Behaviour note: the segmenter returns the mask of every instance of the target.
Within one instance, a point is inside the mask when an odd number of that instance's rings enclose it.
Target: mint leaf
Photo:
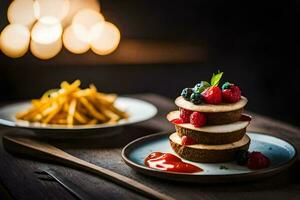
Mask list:
[[[201,81],[201,82],[195,85],[193,89],[194,91],[194,92],[198,93],[202,93],[203,91],[209,87],[210,87],[210,84],[206,81]]]
[[[218,71],[218,73],[217,74],[213,74],[212,78],[211,79],[211,86],[218,86],[219,83],[222,77],[223,73],[223,72]]]

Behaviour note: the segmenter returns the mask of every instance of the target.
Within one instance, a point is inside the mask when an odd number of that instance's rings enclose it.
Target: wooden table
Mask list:
[[[137,180],[177,199],[200,199],[215,200],[220,199],[224,200],[229,199],[245,200],[250,199],[273,199],[300,199],[300,163],[298,160],[292,168],[285,172],[263,181],[245,183],[206,185],[181,183],[162,180],[145,176],[134,171],[123,162],[121,156],[121,150],[124,145],[135,138],[148,134],[160,131],[172,130],[173,128],[165,119],[166,113],[176,108],[172,100],[152,94],[144,94],[142,95],[135,95],[135,97],[146,100],[156,105],[159,109],[158,115],[154,118],[138,125],[126,127],[120,135],[105,139],[80,141],[48,141],[51,143],[78,157],[100,166],[102,166],[129,177]],[[79,185],[86,191],[97,199],[145,199],[145,198],[110,182],[95,176],[73,169],[42,161],[38,161],[10,154],[5,151],[1,141],[0,148],[0,199],[10,198],[17,199],[75,199],[71,195],[56,182],[48,181],[40,181],[33,172],[43,166],[49,166],[66,175],[68,179]],[[250,112],[254,118],[249,129],[251,131],[257,131],[276,136],[289,140],[300,150],[300,129]],[[12,130],[4,128],[0,128],[0,136]]]

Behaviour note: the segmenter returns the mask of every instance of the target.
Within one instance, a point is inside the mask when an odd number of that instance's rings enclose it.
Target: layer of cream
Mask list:
[[[184,128],[201,132],[216,133],[225,133],[237,131],[246,128],[250,123],[250,121],[239,121],[228,124],[218,125],[205,126],[198,128],[191,124],[190,123],[178,124],[177,125]],[[167,115],[167,119],[170,121],[172,121],[174,119],[178,119],[180,115],[180,112],[178,111],[172,111]]]
[[[227,112],[237,110],[242,108],[246,105],[248,101],[247,98],[242,96],[240,100],[238,102],[234,103],[224,103],[217,105],[210,104],[206,104],[196,105],[186,100],[181,96],[176,98],[175,103],[178,107],[194,111],[203,112]]]
[[[197,149],[214,150],[226,150],[240,147],[245,145],[250,142],[250,140],[249,136],[245,135],[242,139],[236,142],[228,144],[216,145],[208,145],[202,144],[186,145],[187,147]],[[169,139],[173,142],[177,143],[177,144],[181,145],[181,139],[176,132],[169,136]]]

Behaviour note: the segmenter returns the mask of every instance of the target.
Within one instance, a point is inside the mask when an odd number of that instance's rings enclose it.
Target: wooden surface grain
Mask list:
[[[181,183],[162,180],[145,176],[134,171],[123,162],[121,156],[121,151],[122,147],[132,140],[141,136],[161,131],[173,130],[173,126],[169,124],[165,118],[166,113],[176,108],[172,100],[159,96],[151,94],[144,94],[135,96],[148,101],[156,105],[159,109],[159,113],[155,118],[137,125],[127,127],[117,136],[110,138],[95,140],[66,141],[62,140],[58,141],[47,141],[54,145],[77,157],[97,165],[111,170],[134,179],[161,192],[168,194],[177,199],[202,199],[206,200],[229,199],[238,200],[243,199],[273,199],[300,199],[300,163],[298,160],[294,166],[285,172],[268,179],[262,181],[234,184],[222,184],[206,185]],[[145,199],[145,198],[115,184],[90,174],[66,167],[58,165],[52,162],[41,160],[37,161],[22,156],[9,153],[4,149],[1,140],[0,147],[0,175],[1,191],[5,190],[5,196],[9,195],[16,199],[75,199],[58,184],[52,181],[39,181],[34,173],[39,167],[47,166],[55,169],[64,174],[70,180],[79,185],[92,196],[96,199]],[[254,118],[249,128],[249,131],[257,131],[276,136],[290,141],[300,150],[300,129],[278,121],[258,115],[254,113],[250,113]],[[0,135],[9,134],[16,131],[6,128],[0,128]],[[31,134],[18,129],[17,133]]]

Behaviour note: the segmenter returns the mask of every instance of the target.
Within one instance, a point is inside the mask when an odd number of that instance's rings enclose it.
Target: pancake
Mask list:
[[[219,145],[193,144],[195,145],[181,145],[181,139],[178,135],[177,133],[174,133],[170,135],[169,139],[171,146],[176,153],[181,157],[185,159],[197,162],[211,163],[224,162],[230,161],[235,159],[236,154],[240,149],[248,150],[250,143],[250,138],[246,135],[240,140],[236,142],[227,144]]]
[[[218,105],[208,104],[204,104],[196,105],[186,100],[181,96],[175,100],[175,103],[178,107],[193,111],[197,111],[205,114],[207,119],[207,124],[213,125],[231,123],[239,120],[244,109],[248,101],[245,97],[241,97],[241,98],[242,99],[235,103],[223,103]]]
[[[195,126],[189,123],[179,124],[175,124],[175,127],[178,134],[181,137],[185,135],[189,137],[190,137],[196,141],[196,143],[203,144],[222,144],[231,143],[240,140],[244,135],[246,131],[247,126],[250,124],[250,121],[239,121],[228,124],[203,126],[199,128],[193,127]],[[179,118],[179,111],[172,111],[174,112],[170,112],[167,116],[167,118],[170,122],[171,120]]]

